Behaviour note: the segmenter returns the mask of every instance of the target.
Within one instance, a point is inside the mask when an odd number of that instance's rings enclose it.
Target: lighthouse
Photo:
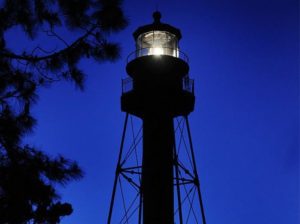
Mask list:
[[[200,210],[197,214],[202,223],[206,223],[195,159],[188,119],[188,115],[194,110],[195,101],[194,88],[194,83],[189,76],[189,63],[187,55],[180,50],[179,43],[182,36],[180,30],[168,24],[161,22],[161,13],[156,11],[153,15],[153,23],[140,27],[133,33],[136,49],[128,56],[126,70],[128,77],[123,82],[123,89],[121,97],[121,108],[126,115],[120,150],[108,219],[108,224],[113,224],[112,219],[116,194],[119,179],[122,175],[128,181],[134,183],[139,193],[137,221],[128,221],[129,211],[125,210],[127,222],[119,222],[123,223],[164,224],[184,223],[183,199],[181,193],[183,184],[194,184],[198,198]],[[126,167],[123,159],[124,155],[124,142],[126,138],[126,131],[129,115],[142,121],[141,162],[135,166]],[[192,164],[190,170],[186,169],[179,161],[176,145],[175,125],[174,118],[182,117],[188,131],[189,155]],[[138,175],[138,183],[126,175],[126,172]],[[190,175],[190,179],[182,177],[181,170]],[[177,213],[178,221],[174,220]]]

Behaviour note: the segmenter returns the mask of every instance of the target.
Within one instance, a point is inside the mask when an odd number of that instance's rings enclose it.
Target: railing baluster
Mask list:
[[[194,80],[189,78],[190,77],[184,77],[183,80],[183,90],[186,91],[193,93],[194,93]]]
[[[132,78],[124,78],[126,79],[122,79],[122,93],[125,93],[130,91],[133,90],[133,82]]]

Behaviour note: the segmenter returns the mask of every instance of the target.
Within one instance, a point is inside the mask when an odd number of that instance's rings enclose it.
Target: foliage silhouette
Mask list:
[[[77,87],[83,90],[85,73],[78,66],[81,59],[91,58],[99,62],[108,60],[113,61],[118,58],[120,49],[118,44],[109,41],[108,34],[120,31],[127,26],[127,22],[121,7],[122,0],[3,0],[0,10],[0,223],[59,223],[62,216],[71,215],[73,210],[71,204],[61,202],[55,186],[57,184],[65,185],[70,181],[80,179],[83,174],[77,163],[60,156],[52,158],[41,151],[24,143],[23,139],[27,134],[32,132],[36,121],[30,112],[30,108],[37,101],[39,88],[48,86],[55,82],[64,80],[74,82]],[[30,50],[24,49],[13,50],[8,46],[8,42],[5,38],[7,33],[18,27],[24,32],[24,38],[31,41],[33,46]],[[41,34],[46,34],[48,40],[58,43],[60,49],[46,50],[36,42]],[[67,40],[70,35],[77,37],[72,40]],[[63,31],[64,35],[58,34],[57,30]]]

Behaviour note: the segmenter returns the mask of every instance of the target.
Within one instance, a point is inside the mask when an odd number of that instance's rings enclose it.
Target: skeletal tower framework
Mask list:
[[[125,223],[123,224],[136,223],[142,224],[206,223],[195,159],[188,119],[188,115],[193,111],[195,102],[194,89],[194,82],[189,77],[188,57],[180,51],[178,42],[181,38],[181,33],[179,29],[161,22],[161,15],[158,11],[153,13],[154,23],[137,28],[133,34],[136,44],[136,50],[128,56],[126,70],[130,77],[123,80],[122,85],[121,108],[126,114],[122,138],[108,218],[108,224]]]

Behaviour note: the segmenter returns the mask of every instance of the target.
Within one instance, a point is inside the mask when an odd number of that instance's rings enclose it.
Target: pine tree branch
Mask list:
[[[33,49],[31,54],[33,55],[35,52],[36,51],[38,50],[44,53],[45,54],[51,54],[55,52],[55,50],[49,50],[51,51],[47,50],[46,50],[39,46],[38,46]]]
[[[70,47],[70,45],[61,37],[54,31],[53,30],[53,29],[49,30],[45,30],[42,32],[45,32],[48,36],[53,37],[55,37],[63,43],[68,47]]]
[[[22,60],[34,63],[52,58],[59,55],[63,54],[69,50],[70,49],[74,47],[89,36],[90,36],[97,27],[95,26],[90,29],[83,35],[73,42],[72,44],[65,48],[61,50],[45,56],[41,56],[25,55],[20,55],[9,52],[2,52],[0,53],[0,57],[4,57],[5,58]]]
[[[57,78],[59,79],[55,79],[44,74],[42,71],[43,68],[41,68],[37,65],[34,66],[35,68],[38,72],[40,76],[44,78],[49,82],[51,82],[49,83],[59,81],[62,79]]]

